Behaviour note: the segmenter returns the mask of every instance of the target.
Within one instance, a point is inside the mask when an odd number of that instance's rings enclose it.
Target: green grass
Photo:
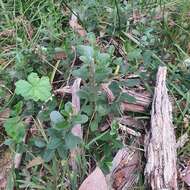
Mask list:
[[[29,134],[26,144],[15,142],[13,136],[7,136],[2,124],[0,131],[3,140],[9,139],[9,145],[13,152],[18,151],[24,153],[20,168],[12,171],[10,183],[17,189],[47,189],[52,190],[77,189],[81,183],[90,172],[89,168],[99,165],[106,174],[109,170],[110,164],[115,154],[122,144],[118,139],[117,131],[112,136],[109,130],[103,133],[96,128],[105,123],[108,115],[115,110],[114,116],[118,117],[124,114],[118,108],[120,97],[117,86],[112,89],[116,91],[117,100],[110,106],[104,93],[99,92],[102,81],[106,82],[117,79],[119,85],[122,85],[121,80],[126,78],[131,73],[139,76],[140,86],[152,94],[153,92],[156,72],[159,65],[166,65],[168,69],[167,84],[173,104],[173,117],[177,138],[186,132],[190,135],[190,64],[188,60],[190,55],[190,0],[164,0],[156,1],[134,0],[128,1],[107,0],[103,1],[97,0],[70,1],[60,0],[0,0],[0,111],[3,112],[6,108],[10,108],[10,118],[18,116],[25,125],[26,130]],[[72,126],[75,119],[72,110],[68,111],[65,105],[72,100],[68,95],[61,97],[57,94],[53,95],[53,91],[67,85],[71,85],[77,76],[82,77],[81,108],[80,115],[88,115],[88,122],[83,124],[84,140],[80,145],[84,155],[78,158],[78,173],[71,171],[68,155],[61,158],[57,151],[48,161],[41,165],[26,169],[28,162],[38,156],[44,157],[48,144],[57,134],[52,135],[55,131],[50,135],[49,129],[53,128],[50,113],[55,110],[61,112],[68,126]],[[20,80],[26,80],[31,72],[37,73],[40,77],[45,76],[49,77],[52,87],[52,97],[47,101],[37,101],[29,100],[15,93],[15,83]],[[79,22],[88,33],[88,42],[74,31],[69,25],[69,21],[72,14],[76,14]],[[190,152],[190,143],[186,143],[178,153],[179,158],[187,157]],[[136,113],[130,112],[126,115],[143,118],[151,117],[149,113]],[[125,56],[118,52],[118,46],[111,45],[111,40],[115,40],[122,48]],[[88,54],[91,49],[99,56],[92,57],[95,62],[91,62]],[[144,189],[144,179],[140,179],[136,189]],[[55,58],[59,53],[67,57],[61,60]],[[88,45],[88,50],[80,50],[81,45]],[[102,60],[107,56],[111,56],[104,64]],[[184,118],[188,118],[188,122],[185,127]],[[25,122],[27,118],[31,118],[30,123]],[[123,61],[126,55],[128,64]],[[130,97],[126,97],[128,101],[132,101]],[[86,59],[79,58],[82,54]],[[113,75],[118,69],[117,76]],[[69,133],[70,127],[65,131]],[[130,140],[127,145],[132,145]],[[141,160],[143,165],[146,160]],[[74,47],[77,52],[75,56]],[[37,141],[40,145],[36,146]],[[97,59],[102,56],[101,60]],[[73,60],[75,61],[72,67]]]

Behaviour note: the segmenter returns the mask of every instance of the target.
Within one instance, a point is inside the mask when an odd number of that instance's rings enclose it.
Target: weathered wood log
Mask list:
[[[109,190],[124,190],[133,189],[136,185],[139,179],[140,174],[139,169],[140,171],[140,166],[141,154],[140,150],[131,148],[129,147],[124,147],[118,151],[112,162],[112,166],[110,174],[107,175],[107,182],[109,186]],[[133,145],[134,145],[135,148],[137,146],[136,141]],[[137,143],[139,143],[139,140],[137,140]]]
[[[176,142],[173,124],[172,123],[172,107],[167,91],[166,83],[166,79],[167,67],[159,67],[157,75],[156,85],[152,104],[151,117],[151,125],[150,132],[146,135],[145,145],[147,162],[145,170],[145,177],[148,185],[148,189],[157,190],[177,190],[177,183],[176,154]]]

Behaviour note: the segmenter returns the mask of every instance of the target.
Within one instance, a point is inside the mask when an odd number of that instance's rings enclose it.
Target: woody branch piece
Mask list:
[[[126,111],[139,112],[143,112],[147,110],[151,102],[151,97],[149,93],[140,93],[136,92],[132,89],[127,89],[129,90],[123,89],[122,90],[123,92],[128,94],[136,99],[135,103],[130,103],[126,102],[126,101],[121,103],[121,110],[125,112]],[[109,88],[109,84],[107,83],[103,83],[101,86],[101,90],[105,92],[107,96],[109,103],[111,103],[115,98],[112,92]]]
[[[79,92],[81,80],[82,79],[78,78],[74,81],[72,88],[72,102],[74,113],[74,114],[78,114],[78,113],[80,110],[80,99],[77,94],[78,90]],[[73,149],[70,154],[70,162],[73,170],[76,171],[77,169],[76,156],[81,153],[81,151],[78,147],[74,149]],[[82,139],[83,134],[81,126],[81,124],[77,124],[73,126],[72,130],[72,134]]]
[[[149,93],[138,93],[131,89],[129,90],[123,90],[123,92],[125,92],[132,96],[136,99],[135,103],[133,103],[123,102],[121,105],[121,109],[124,111],[141,112],[147,111],[148,108],[151,102],[151,97]]]
[[[149,189],[156,190],[177,190],[177,180],[176,159],[177,155],[176,154],[176,142],[174,130],[174,127],[172,123],[172,106],[168,96],[166,85],[166,79],[167,67],[159,67],[157,74],[157,78],[152,105],[151,118],[151,125],[150,132],[146,135],[145,145],[147,162],[145,170],[145,177],[148,183]]]
[[[137,100],[133,103],[123,102],[121,104],[121,110],[125,112],[127,111],[138,112],[143,112],[147,111],[151,103],[151,95],[148,93],[147,92],[143,93],[135,92],[135,90],[131,89],[127,89],[129,90],[123,90],[123,92],[125,92],[134,97]],[[104,83],[102,84],[101,85],[101,90],[105,92],[107,96],[108,100],[108,101],[110,104],[113,100],[114,102],[115,97],[112,92],[109,88],[109,84],[108,83]],[[70,86],[66,86],[64,87],[63,87],[54,91],[55,94],[59,94],[63,96],[67,93],[70,94],[72,93],[71,87]]]

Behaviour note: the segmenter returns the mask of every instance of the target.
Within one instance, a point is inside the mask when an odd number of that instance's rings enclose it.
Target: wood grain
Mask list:
[[[156,190],[177,190],[177,181],[176,158],[176,142],[174,130],[174,127],[172,123],[172,107],[167,91],[166,83],[166,79],[167,67],[159,67],[157,74],[157,78],[156,83],[152,105],[151,116],[151,127],[149,132],[146,137],[145,143],[146,149],[146,154],[147,162],[145,170],[145,177],[148,183],[149,189]]]

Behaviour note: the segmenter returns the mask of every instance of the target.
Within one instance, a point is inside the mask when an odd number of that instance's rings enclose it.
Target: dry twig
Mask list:
[[[78,90],[79,92],[80,87],[81,79],[79,78],[75,80],[73,85],[72,88],[72,101],[73,109],[75,114],[79,114],[78,113],[80,110],[80,99],[77,94]],[[72,150],[70,155],[70,159],[71,165],[73,170],[76,171],[77,169],[76,156],[81,153],[81,151],[77,146],[77,148]],[[82,139],[83,135],[82,128],[81,129],[81,124],[77,124],[73,126],[72,130],[72,134]]]

